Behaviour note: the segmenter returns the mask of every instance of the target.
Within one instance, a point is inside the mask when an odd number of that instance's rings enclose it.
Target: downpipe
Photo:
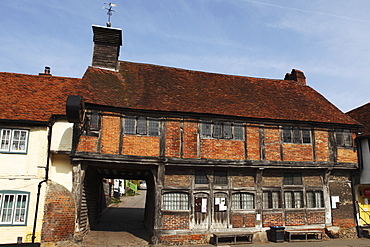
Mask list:
[[[42,184],[48,181],[49,177],[49,170],[50,162],[51,150],[50,152],[51,147],[52,127],[55,122],[55,119],[52,117],[50,121],[48,123],[48,135],[47,154],[47,158],[45,170],[45,179],[39,182],[38,185],[38,190],[37,195],[35,212],[33,228],[32,235],[32,245],[35,246],[37,220],[38,211],[39,207],[40,197],[41,192]]]

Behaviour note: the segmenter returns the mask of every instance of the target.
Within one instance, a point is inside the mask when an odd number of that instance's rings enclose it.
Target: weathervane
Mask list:
[[[111,17],[113,13],[111,12],[115,12],[112,8],[112,7],[116,7],[116,4],[110,3],[103,3],[109,6],[109,9],[108,7],[104,7],[104,6],[101,8],[108,10],[107,14],[108,16],[108,22],[106,23],[107,27],[111,27],[110,17]]]

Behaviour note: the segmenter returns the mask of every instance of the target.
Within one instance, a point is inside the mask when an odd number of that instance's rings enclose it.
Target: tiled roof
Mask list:
[[[370,102],[366,104],[348,112],[347,113],[349,116],[356,120],[363,125],[363,128],[361,129],[362,133],[362,135],[370,135]]]
[[[0,73],[1,103],[0,104],[0,120],[14,120],[37,121],[48,121],[52,114],[65,114],[65,107],[66,97],[70,94],[80,93],[82,86],[80,82],[82,79],[60,77],[45,75],[35,76],[37,75],[30,75],[10,73],[3,73]]]
[[[82,79],[47,76],[39,76],[8,73],[0,73],[0,84],[3,92],[0,107],[0,119],[42,121],[47,121],[52,114],[65,114],[65,103],[68,95],[82,95],[87,103],[126,108],[146,110],[154,110],[189,113],[212,114],[274,120],[301,121],[340,124],[356,124],[358,123],[342,112],[309,86],[299,85],[293,81],[265,79],[200,72],[146,64],[127,62],[120,62],[120,73],[117,72],[89,67]]]
[[[305,121],[312,122],[348,124],[358,124],[342,112],[311,87],[299,85],[293,81],[265,79],[200,72],[154,65],[128,62],[121,62],[119,76],[114,72],[92,68],[88,69],[83,79],[88,81],[89,87],[94,97],[94,101],[101,104],[137,109],[214,114],[264,119]]]

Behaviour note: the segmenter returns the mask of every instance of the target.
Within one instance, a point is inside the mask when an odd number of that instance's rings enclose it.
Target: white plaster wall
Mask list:
[[[31,234],[32,235],[36,205],[36,201],[39,182],[45,178],[45,171],[47,156],[47,143],[48,127],[41,127],[23,128],[21,129],[30,129],[29,133],[27,154],[0,153],[0,190],[12,190],[29,192],[30,193],[26,226],[0,226],[0,244],[11,243],[17,243],[17,237],[22,237],[23,242],[32,242]],[[46,185],[44,183],[41,192],[36,231],[36,241],[40,241],[40,236],[42,225],[42,220],[44,208],[45,192]]]
[[[72,145],[73,124],[66,121],[59,121],[55,123],[54,122],[53,128],[51,144],[51,150],[54,151],[71,151]]]
[[[70,163],[69,155],[65,154],[57,154],[52,156],[52,162],[50,168],[49,178],[57,183],[62,185],[68,189],[70,191],[72,191],[72,167],[74,167]]]
[[[363,165],[363,168],[361,172],[360,179],[360,184],[370,184],[370,153],[369,140],[367,139],[362,139],[361,142],[361,146],[360,144],[361,149]]]

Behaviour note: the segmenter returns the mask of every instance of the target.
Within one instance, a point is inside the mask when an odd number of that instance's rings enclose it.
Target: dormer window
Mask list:
[[[210,138],[225,139],[244,140],[244,134],[243,127],[241,123],[221,122],[202,121],[201,124],[201,136],[204,138]]]
[[[306,128],[290,127],[283,127],[283,142],[286,143],[311,143],[311,133],[310,129]]]

